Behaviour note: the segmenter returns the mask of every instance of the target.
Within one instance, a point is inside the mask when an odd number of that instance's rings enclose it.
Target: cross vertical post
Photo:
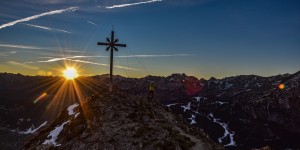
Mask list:
[[[110,53],[111,51],[110,58],[110,79],[109,92],[112,92],[112,84],[113,80],[112,82],[113,68],[113,55],[114,47],[112,46],[110,46]],[[112,31],[111,34],[111,41],[114,41],[114,31]]]
[[[110,71],[109,88],[109,92],[112,92],[113,88],[113,78],[112,80],[113,76],[113,53],[114,51],[118,51],[118,48],[116,47],[126,47],[126,44],[117,44],[119,40],[117,39],[115,39],[114,35],[114,31],[111,31],[111,38],[106,38],[107,42],[106,43],[102,42],[98,42],[97,45],[107,46],[106,51],[110,50]]]

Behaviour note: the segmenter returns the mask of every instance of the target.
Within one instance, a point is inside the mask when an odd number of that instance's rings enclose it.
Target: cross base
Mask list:
[[[109,92],[111,93],[113,91],[113,87],[111,83],[109,86]]]

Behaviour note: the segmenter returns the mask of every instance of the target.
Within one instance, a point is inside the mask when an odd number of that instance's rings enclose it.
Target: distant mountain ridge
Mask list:
[[[269,77],[263,77],[251,75],[249,76],[242,76],[230,77],[222,79],[218,79],[212,78],[205,82],[205,87],[197,96],[199,100],[187,99],[184,101],[173,102],[169,105],[172,110],[179,113],[183,113],[190,123],[204,129],[204,132],[208,133],[212,139],[226,145],[234,138],[235,145],[227,148],[238,148],[248,149],[268,145],[275,149],[285,149],[290,148],[295,149],[300,148],[300,144],[297,140],[300,134],[300,85],[300,72],[290,75],[287,74]],[[216,120],[220,123],[215,128],[211,130],[211,122],[215,122]],[[278,84],[284,84],[285,89],[279,89]],[[224,137],[223,132],[230,132]]]
[[[167,77],[148,76],[143,78],[127,78],[119,76],[114,76],[114,85],[116,89],[134,96],[145,97],[148,91],[149,82],[154,81],[156,85],[155,98],[163,104],[167,105],[175,114],[182,115],[185,122],[202,129],[214,141],[223,145],[228,149],[249,149],[262,147],[268,145],[272,148],[277,149],[285,149],[289,148],[294,149],[300,148],[299,142],[297,140],[300,135],[299,129],[300,111],[300,90],[299,86],[300,82],[300,72],[293,74],[287,74],[268,77],[262,77],[254,75],[245,75],[218,79],[212,78],[208,80],[200,79],[196,79],[185,74],[173,74]],[[40,106],[29,104],[36,96],[28,96],[30,99],[25,100],[27,96],[21,101],[9,95],[16,93],[23,95],[25,89],[34,87],[41,83],[57,82],[63,78],[57,77],[35,77],[11,74],[0,73],[0,93],[1,101],[0,116],[3,121],[2,126],[9,129],[14,129],[18,128],[23,131],[30,127],[32,123],[37,127],[46,121],[50,122],[54,119],[37,119],[38,114],[24,113],[29,109],[33,109],[37,111],[43,112],[53,93],[49,92],[50,97],[38,104]],[[83,77],[75,80],[89,80],[88,87],[82,88],[91,95],[108,84],[108,75],[100,75],[91,77]],[[58,113],[63,108],[77,102],[73,100],[65,103],[61,109],[57,109]],[[42,87],[38,85],[37,91],[45,91],[50,84]],[[194,85],[197,92],[192,94],[188,92],[188,88],[193,88]],[[282,83],[285,85],[285,89],[281,90],[277,86]],[[17,121],[23,118],[23,120],[31,119],[28,123]],[[1,88],[3,84],[6,88]],[[8,109],[10,113],[5,113]]]

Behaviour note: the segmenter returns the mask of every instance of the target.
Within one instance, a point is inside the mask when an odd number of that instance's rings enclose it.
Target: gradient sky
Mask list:
[[[0,72],[22,73],[28,75],[61,75],[61,71],[67,65],[76,67],[81,75],[92,75],[109,73],[109,57],[109,53],[105,51],[105,47],[97,46],[97,42],[104,42],[106,37],[109,37],[113,26],[120,43],[126,43],[128,48],[119,48],[119,52],[115,53],[115,67],[114,74],[133,77],[142,77],[150,74],[154,75],[165,76],[175,73],[185,73],[189,75],[206,78],[214,77],[219,78],[236,75],[253,74],[267,76],[288,73],[293,73],[300,70],[300,0],[294,0],[74,0],[70,2],[66,0],[10,0],[0,2]]]

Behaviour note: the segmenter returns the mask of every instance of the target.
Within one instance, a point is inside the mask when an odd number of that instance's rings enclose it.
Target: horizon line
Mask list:
[[[232,77],[245,76],[256,76],[265,78],[272,77],[280,75],[292,75],[300,73],[300,70],[293,73],[276,74],[276,75],[265,76],[252,74],[248,74],[234,75],[221,78],[217,78],[212,76],[213,77],[206,78],[202,78],[204,77],[199,78],[195,76],[186,74],[187,73],[173,73],[169,75],[166,76],[162,75],[148,75],[141,77],[131,77],[118,74],[112,75],[115,76],[119,76],[127,78],[133,78],[138,79],[145,78],[149,76],[158,77],[167,77],[171,76],[175,74],[184,74],[188,77],[194,77],[198,79],[198,80],[203,79],[208,80],[212,78],[214,78],[218,80]],[[19,74],[24,76],[39,77],[63,77],[63,75],[41,75],[35,74],[37,75],[31,75],[19,73],[4,72],[0,72],[0,74],[5,74],[3,73],[10,74],[18,75]],[[98,76],[107,75],[109,76],[108,72],[107,74],[103,74],[89,75],[80,75],[76,78],[85,77],[91,77]]]

